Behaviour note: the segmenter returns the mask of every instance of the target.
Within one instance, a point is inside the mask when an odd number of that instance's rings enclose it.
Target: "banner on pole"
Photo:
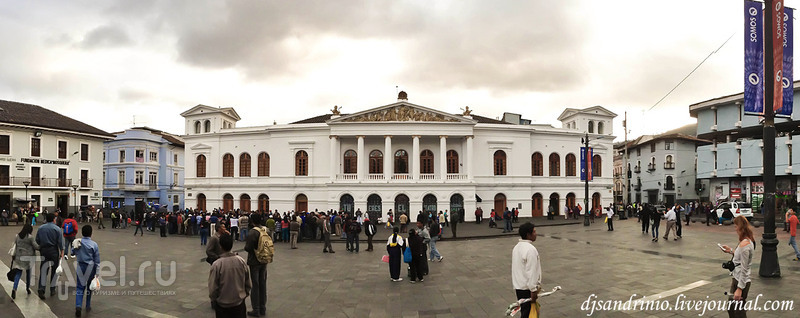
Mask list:
[[[784,13],[783,0],[774,0],[772,8],[768,8],[773,18],[772,23],[770,27],[772,39],[772,48],[770,48],[770,53],[773,57],[773,65],[767,66],[773,69],[773,79],[769,79],[773,81],[773,110],[776,114],[782,108],[783,100],[783,48],[784,44],[783,23]]]
[[[581,181],[587,181],[585,180],[592,181],[593,179],[592,162],[593,152],[593,148],[589,147],[588,150],[588,155],[587,152],[586,147],[581,147]]]
[[[764,93],[764,89],[763,76],[764,72],[763,57],[764,52],[763,47],[763,26],[762,3],[748,0],[745,3],[745,43],[744,50],[745,63],[744,67],[745,73],[744,103],[743,106],[745,114],[754,115],[763,115]]]
[[[793,39],[793,9],[791,8],[785,7],[782,23],[784,37],[783,44],[783,60],[782,80],[781,84],[783,96],[782,101],[782,108],[775,113],[775,117],[791,117],[793,109]]]

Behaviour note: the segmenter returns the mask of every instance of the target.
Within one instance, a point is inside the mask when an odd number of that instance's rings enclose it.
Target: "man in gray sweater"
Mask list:
[[[244,259],[237,255],[231,252],[233,244],[233,237],[229,234],[222,234],[219,238],[219,243],[224,253],[211,266],[208,283],[209,289],[209,296],[216,312],[216,317],[233,317],[242,318],[246,317],[246,306],[245,299],[249,296],[252,287],[249,268]]]

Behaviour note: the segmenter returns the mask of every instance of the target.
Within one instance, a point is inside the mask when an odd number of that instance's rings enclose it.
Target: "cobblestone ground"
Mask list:
[[[366,242],[362,242],[360,254],[348,253],[340,242],[334,245],[337,254],[324,254],[320,243],[302,243],[298,250],[290,250],[288,244],[277,243],[275,261],[268,269],[268,317],[502,317],[506,306],[515,299],[510,281],[510,253],[518,238],[509,236],[443,241],[437,245],[444,258],[443,262],[430,263],[430,274],[422,284],[396,283],[389,281],[388,266],[380,261],[384,249],[386,230],[379,234],[374,252],[364,252]],[[719,265],[729,259],[716,247],[716,243],[735,245],[736,235],[732,226],[707,226],[695,223],[685,228],[682,240],[651,242],[649,236],[642,235],[635,219],[615,222],[616,231],[608,232],[601,220],[587,228],[577,224],[539,227],[536,245],[541,254],[545,289],[559,284],[564,290],[541,300],[543,317],[577,317],[591,314],[581,307],[593,293],[600,300],[628,300],[634,293],[636,299],[646,296],[675,302],[681,293],[685,300],[722,300],[731,278]],[[161,237],[149,231],[142,237],[132,235],[133,229],[124,230],[95,230],[95,238],[100,244],[102,259],[113,263],[117,270],[107,269],[107,283],[121,281],[128,286],[106,286],[93,300],[93,311],[87,317],[213,317],[207,294],[207,276],[209,265],[203,261],[204,251],[196,237]],[[800,309],[800,263],[789,260],[793,257],[787,244],[788,236],[779,230],[779,254],[782,272],[782,279],[765,279],[757,276],[762,247],[757,247],[754,261],[751,299],[761,293],[760,305],[769,300],[793,300],[794,311],[751,312],[751,317],[797,317]],[[27,296],[21,287],[15,303],[10,298],[11,285],[3,277],[0,304],[1,317],[68,317],[74,314],[74,289],[68,289],[62,298],[52,296],[42,302],[34,295]],[[594,310],[592,317],[698,317],[700,310],[655,310],[603,311]],[[11,260],[5,253],[11,245],[10,240],[20,227],[0,227],[1,270],[4,275]],[[702,317],[727,317],[726,313],[717,310],[705,313]],[[234,250],[243,249],[243,243],[236,242]],[[500,234],[498,230],[484,229],[488,233]],[[485,224],[471,230],[477,234]],[[174,275],[170,271],[170,262],[174,262]],[[72,279],[66,284],[75,286]]]

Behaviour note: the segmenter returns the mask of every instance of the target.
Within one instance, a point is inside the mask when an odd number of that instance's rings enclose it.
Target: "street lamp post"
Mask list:
[[[29,207],[28,192],[28,188],[31,183],[30,181],[23,181],[23,185],[25,186],[25,195],[26,209],[30,208]]]
[[[590,222],[589,213],[591,213],[591,209],[589,207],[589,198],[588,200],[589,192],[589,144],[589,138],[588,131],[582,139],[582,143],[584,143],[584,155],[583,153],[584,161],[584,165],[582,173],[584,177],[585,190],[584,203],[585,214],[584,221],[584,226],[589,226]]]
[[[79,185],[75,184],[71,186],[73,190],[74,193],[74,197],[73,202],[75,206],[75,215],[79,214],[78,213],[77,198],[77,190],[78,186]]]
[[[762,235],[762,250],[761,263],[758,274],[762,277],[772,277],[776,278],[781,276],[780,266],[778,261],[777,248],[778,242],[775,230],[775,223],[776,205],[775,198],[776,192],[775,169],[775,143],[776,129],[774,123],[774,109],[773,111],[775,76],[773,69],[774,58],[772,52],[774,31],[772,27],[776,15],[775,10],[783,18],[784,8],[775,8],[773,0],[766,0],[764,13],[764,47],[765,51],[764,58],[764,99],[763,146],[763,169],[764,191],[763,211],[765,216],[764,223],[764,231]]]

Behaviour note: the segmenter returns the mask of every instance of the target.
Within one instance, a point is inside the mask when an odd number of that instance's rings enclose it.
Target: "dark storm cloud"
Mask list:
[[[103,25],[105,26],[100,26],[90,31],[84,36],[83,40],[79,43],[80,47],[88,49],[116,47],[129,44],[131,40],[125,31],[120,26],[110,25]]]
[[[397,80],[440,89],[455,88],[501,90],[562,91],[581,84],[580,68],[581,34],[580,24],[570,12],[572,1],[555,4],[539,1],[529,3],[514,1],[401,2],[397,1],[349,1],[345,3],[329,1],[232,1],[199,5],[192,1],[159,3],[156,9],[161,14],[152,24],[166,27],[177,36],[177,49],[180,61],[191,65],[209,68],[238,68],[249,77],[256,79],[274,79],[278,76],[291,76],[298,68],[334,60],[335,55],[311,54],[314,45],[327,35],[349,39],[390,41],[405,62]],[[378,78],[384,70],[375,70]]]

